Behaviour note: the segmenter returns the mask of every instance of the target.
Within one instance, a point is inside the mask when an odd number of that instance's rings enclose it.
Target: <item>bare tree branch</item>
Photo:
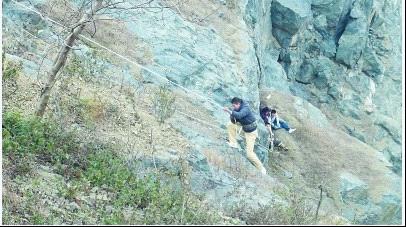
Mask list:
[[[174,1],[167,1],[159,2],[155,0],[130,1],[120,0],[83,0],[76,5],[72,5],[70,1],[62,0],[62,7],[56,0],[47,11],[53,12],[54,10],[63,11],[58,5],[67,10],[63,13],[63,18],[53,19],[56,24],[62,24],[63,29],[58,34],[64,34],[63,45],[58,52],[57,56],[54,61],[54,65],[48,74],[48,79],[41,93],[40,101],[36,112],[37,116],[43,116],[45,110],[50,96],[50,92],[56,80],[57,73],[64,67],[68,55],[71,50],[73,45],[82,32],[87,32],[93,38],[99,29],[97,29],[98,21],[126,21],[139,19],[140,13],[161,13],[161,19],[164,24],[166,15],[163,10],[168,9],[172,12],[176,11],[181,14],[179,5],[185,2],[180,0]],[[202,19],[203,21],[215,13],[218,9]],[[86,26],[91,23],[93,27]]]
[[[68,46],[72,46],[80,33],[81,33],[85,26],[85,23],[82,23],[82,25],[74,29],[68,36],[65,40],[65,46],[62,46],[55,60],[54,65],[51,70],[49,74],[47,83],[46,83],[44,88],[41,93],[39,104],[36,111],[36,116],[42,117],[48,104],[50,96],[51,90],[56,81],[56,77],[61,68],[64,66],[70,49]],[[81,21],[85,21],[89,20],[90,11],[84,15]],[[97,0],[96,6],[96,10],[103,5],[101,0]]]

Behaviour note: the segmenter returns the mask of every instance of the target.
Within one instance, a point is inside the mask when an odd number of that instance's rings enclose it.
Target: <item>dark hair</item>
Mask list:
[[[272,114],[276,113],[276,111],[277,110],[273,109],[271,111]]]
[[[270,108],[269,107],[265,107],[261,110],[264,112],[269,112],[270,110]]]
[[[243,100],[237,97],[233,97],[235,98],[232,98],[231,102],[232,104],[241,103],[242,101]]]

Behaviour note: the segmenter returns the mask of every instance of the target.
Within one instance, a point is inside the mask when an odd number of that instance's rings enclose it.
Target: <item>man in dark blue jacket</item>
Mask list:
[[[254,152],[255,141],[258,135],[257,130],[256,119],[251,111],[249,106],[247,102],[239,98],[234,97],[231,101],[233,109],[231,110],[225,106],[224,111],[229,112],[231,121],[227,127],[229,138],[229,145],[234,148],[239,148],[236,137],[240,130],[241,126],[245,134],[247,158],[254,164],[257,169],[261,171],[261,173],[266,174],[266,170]]]

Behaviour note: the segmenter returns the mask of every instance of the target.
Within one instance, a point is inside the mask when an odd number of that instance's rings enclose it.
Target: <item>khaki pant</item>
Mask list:
[[[255,141],[258,135],[257,130],[254,131],[249,133],[245,132],[246,146],[247,158],[253,163],[256,168],[260,170],[264,168],[261,162],[258,158],[256,154],[254,153],[254,149]],[[239,124],[234,124],[230,122],[227,126],[228,133],[229,137],[229,142],[232,144],[237,144],[237,131],[238,133],[241,129],[243,127]]]

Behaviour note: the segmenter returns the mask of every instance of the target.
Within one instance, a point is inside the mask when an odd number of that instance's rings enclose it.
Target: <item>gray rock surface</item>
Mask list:
[[[401,108],[394,108],[395,103],[401,103],[401,77],[400,48],[401,42],[399,1],[384,2],[378,1],[348,0],[333,1],[329,0],[320,0],[316,1],[248,1],[247,7],[256,9],[254,29],[256,37],[256,50],[262,70],[260,74],[260,89],[265,90],[273,89],[288,92],[306,99],[325,113],[342,128],[352,128],[358,133],[350,133],[383,153],[394,153],[389,160],[393,163],[395,172],[401,172],[400,167],[399,150],[398,136],[401,128]],[[389,117],[395,126],[383,133],[381,128],[381,121]],[[368,124],[372,130],[365,129]],[[250,25],[253,20],[247,21]]]
[[[345,204],[342,215],[349,220],[354,220],[355,210],[359,210],[358,219],[360,224],[399,223],[401,198],[397,192],[401,179],[390,171],[400,174],[402,157],[401,144],[401,56],[400,1],[354,0],[244,0],[239,2],[229,1],[205,2],[206,6],[222,9],[220,13],[199,23],[186,15],[173,10],[164,10],[160,14],[146,12],[135,15],[135,20],[125,23],[126,27],[138,40],[127,44],[131,47],[143,42],[151,55],[149,60],[140,57],[146,67],[198,94],[188,93],[197,110],[202,109],[209,114],[210,123],[218,125],[223,129],[205,128],[200,124],[180,116],[173,117],[169,123],[184,135],[193,145],[187,160],[192,169],[191,176],[191,186],[195,192],[204,194],[206,199],[218,205],[227,207],[244,200],[259,201],[264,204],[275,198],[271,185],[283,185],[282,180],[272,176],[262,177],[246,158],[244,150],[234,151],[227,147],[225,125],[229,120],[219,107],[228,104],[231,97],[238,96],[250,102],[258,117],[258,108],[261,92],[277,90],[285,94],[282,100],[275,100],[279,96],[271,97],[271,104],[283,101],[293,106],[285,113],[298,127],[307,123],[323,130],[335,126],[352,137],[352,142],[360,149],[366,149],[371,152],[369,157],[378,163],[391,162],[380,165],[379,173],[383,182],[367,182],[362,179],[367,173],[342,174],[336,189],[341,191],[341,198]],[[33,33],[41,37],[52,33],[37,15],[26,11],[17,11],[6,3],[3,7],[3,27],[12,27],[7,19],[24,21],[33,28]],[[291,140],[283,134],[282,138],[304,151],[309,157],[299,156],[289,162],[309,160],[320,151],[318,147]],[[153,160],[145,160],[146,169],[156,165],[174,168],[167,160],[175,160],[177,155],[165,154]],[[37,43],[25,42],[25,49],[14,49],[9,53],[20,58],[26,52],[36,52]],[[388,181],[393,182],[394,192],[379,192],[376,200],[371,190],[384,185]],[[141,70],[144,80],[160,84],[167,82],[161,78],[146,71]],[[268,163],[268,152],[257,145],[255,149],[263,163]],[[26,60],[24,67],[28,74],[35,74],[35,63]],[[260,144],[265,147],[267,134],[264,127],[259,126]],[[210,155],[234,164],[221,166]],[[112,67],[111,74],[123,73],[119,66]],[[296,175],[288,171],[285,176],[295,179]],[[387,160],[381,160],[376,151],[380,151]],[[25,37],[15,38],[19,41],[25,41]],[[241,148],[245,147],[244,142],[240,140]],[[38,5],[44,1],[35,1]]]

